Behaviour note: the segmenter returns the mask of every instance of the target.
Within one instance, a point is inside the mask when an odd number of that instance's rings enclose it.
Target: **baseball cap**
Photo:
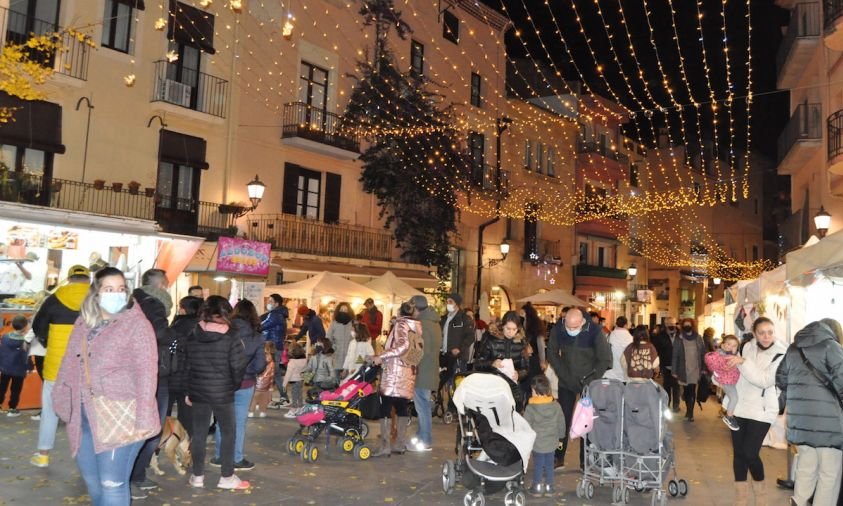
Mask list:
[[[90,277],[90,270],[86,267],[78,264],[71,266],[68,270],[67,277],[80,276],[85,276]]]

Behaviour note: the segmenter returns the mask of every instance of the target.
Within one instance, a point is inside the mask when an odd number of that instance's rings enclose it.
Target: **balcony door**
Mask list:
[[[202,170],[208,167],[205,161],[206,144],[204,139],[162,129],[159,144],[159,160],[156,189],[155,217],[165,230],[172,233],[196,235],[198,227],[199,188]]]
[[[167,65],[167,80],[174,81],[180,83],[190,88],[189,97],[172,95],[171,99],[185,102],[178,104],[195,110],[197,108],[199,93],[201,62],[201,51],[196,47],[171,41],[169,49],[178,55],[178,59],[174,62]]]
[[[10,0],[7,15],[6,44],[25,44],[32,34],[37,36],[57,31],[60,9],[60,0]],[[45,66],[52,66],[55,56],[53,52],[40,51],[36,49],[27,48],[30,58]]]
[[[299,101],[306,105],[304,122],[313,128],[319,130],[324,130],[326,125],[326,116],[328,92],[328,71],[306,61],[301,61],[300,74]]]

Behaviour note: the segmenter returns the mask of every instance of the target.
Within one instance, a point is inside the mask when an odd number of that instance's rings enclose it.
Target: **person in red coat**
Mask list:
[[[373,299],[369,298],[364,302],[364,310],[361,314],[361,320],[366,326],[369,331],[369,333],[373,340],[380,336],[383,326],[383,315],[377,308],[374,303]]]

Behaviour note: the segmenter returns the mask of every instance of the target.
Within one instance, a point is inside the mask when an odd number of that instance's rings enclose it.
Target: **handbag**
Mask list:
[[[593,420],[596,418],[592,401],[589,396],[584,395],[579,400],[576,405],[572,418],[569,434],[570,439],[574,439],[582,437],[591,432],[593,428]]]
[[[136,399],[126,400],[118,400],[110,399],[104,395],[93,395],[88,360],[87,336],[83,336],[82,349],[83,362],[86,386],[90,390],[93,401],[93,408],[97,431],[96,437],[100,443],[110,446],[118,447],[145,440],[156,434],[152,429],[139,430],[136,426],[137,416],[137,406]]]
[[[830,380],[823,376],[810,362],[801,348],[797,347],[805,366],[809,369],[819,382],[829,390],[837,401],[841,409],[843,409],[843,398],[842,400],[831,383]]]

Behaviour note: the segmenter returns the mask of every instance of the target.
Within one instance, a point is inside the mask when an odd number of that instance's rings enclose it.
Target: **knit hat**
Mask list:
[[[451,293],[446,297],[452,299],[457,305],[462,306],[463,299],[459,294],[455,293]]]
[[[428,301],[426,297],[422,295],[418,295],[411,297],[410,302],[414,305],[416,309],[421,310],[425,310],[428,306]]]
[[[309,308],[305,305],[303,304],[299,306],[297,311],[298,315],[303,316],[304,316],[309,312]]]

